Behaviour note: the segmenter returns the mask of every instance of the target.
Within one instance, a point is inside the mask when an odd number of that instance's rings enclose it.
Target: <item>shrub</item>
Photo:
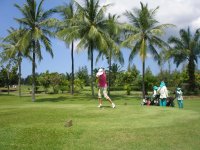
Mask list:
[[[80,79],[75,79],[74,82],[74,88],[75,92],[80,92],[80,90],[82,90],[84,86],[84,81],[83,81]]]
[[[131,86],[128,84],[127,83],[124,87],[124,88],[126,91],[127,95],[130,95],[131,91]]]

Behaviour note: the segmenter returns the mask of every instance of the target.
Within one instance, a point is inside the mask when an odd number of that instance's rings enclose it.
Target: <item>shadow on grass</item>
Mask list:
[[[112,106],[101,106],[100,109],[107,108],[112,108],[113,110]]]
[[[68,101],[89,101],[94,99],[92,97],[82,96],[71,96],[67,95],[69,96],[64,96],[54,97],[50,98],[52,97],[42,98],[37,98],[35,102],[53,102]]]
[[[44,98],[36,99],[35,103],[36,102],[56,102],[65,101],[66,99],[66,97],[60,96],[61,97],[51,98]]]
[[[141,98],[142,97],[134,96],[120,95],[115,95],[113,94],[109,97],[113,100],[124,100],[129,99],[130,101],[130,98],[140,100]]]
[[[2,93],[0,93],[0,96],[16,96],[16,94],[12,93],[9,93],[9,94],[6,92]],[[19,95],[17,95],[17,96],[18,96]]]

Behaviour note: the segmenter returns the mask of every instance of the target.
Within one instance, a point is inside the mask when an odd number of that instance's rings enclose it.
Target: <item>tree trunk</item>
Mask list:
[[[7,83],[8,95],[10,94],[10,79],[9,68],[7,71]]]
[[[168,70],[170,76],[171,73],[171,67],[170,58],[168,61]]]
[[[196,86],[195,81],[195,68],[194,57],[192,54],[189,58],[188,71],[189,79],[188,83],[189,81],[189,89],[190,91],[194,91]]]
[[[92,95],[94,98],[94,84],[93,71],[93,42],[90,46],[91,56],[91,85]]]
[[[36,45],[34,44],[36,44],[34,40],[33,45],[33,56],[32,60],[33,58],[32,63],[32,102],[35,102],[35,66],[36,68],[35,61],[35,57]]]
[[[19,93],[19,97],[21,97],[21,65],[22,59],[19,53],[19,57],[18,64],[19,68],[18,81],[18,87]]]
[[[74,92],[74,53],[73,55],[74,47],[74,42],[72,41],[71,53],[72,67],[72,72],[71,85],[71,93],[73,96]]]
[[[111,83],[111,54],[112,56],[111,51],[110,49],[109,59],[108,57],[109,65],[109,70],[108,83],[108,95],[110,95],[110,91]]]
[[[145,98],[145,58],[142,63],[142,94],[144,100]]]

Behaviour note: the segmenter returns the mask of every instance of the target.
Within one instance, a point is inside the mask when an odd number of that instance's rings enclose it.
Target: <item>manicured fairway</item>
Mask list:
[[[0,95],[0,150],[84,150],[105,150],[109,149],[118,150],[174,150],[200,150],[200,98],[191,99],[189,98],[184,101],[185,108],[182,111],[177,108],[164,108],[153,106],[139,106],[140,100],[132,97],[116,95],[112,97],[117,106],[117,109],[112,109],[109,103],[104,102],[104,107],[97,109],[98,101],[85,94],[72,96],[67,94],[60,94],[58,95],[43,95],[37,96],[36,102],[31,102],[31,97],[27,96],[23,97]],[[74,125],[68,128],[64,126],[66,121],[71,119]],[[126,101],[127,105],[123,105]]]

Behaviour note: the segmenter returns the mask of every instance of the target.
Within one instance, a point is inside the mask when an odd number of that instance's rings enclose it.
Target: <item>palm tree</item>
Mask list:
[[[93,68],[93,54],[94,50],[106,50],[108,47],[108,41],[112,43],[112,40],[106,32],[107,26],[107,19],[105,18],[105,14],[106,8],[110,5],[105,5],[101,7],[99,4],[99,0],[84,0],[84,4],[76,2],[75,3],[79,12],[80,20],[79,19],[76,27],[74,27],[74,32],[79,33],[80,43],[79,41],[78,48],[87,48],[88,50],[88,57],[90,61],[91,59],[91,82],[92,96],[94,96],[94,87]]]
[[[174,59],[174,63],[176,63],[177,67],[182,63],[186,61],[188,61],[187,72],[188,72],[189,80],[188,79],[189,85],[189,89],[190,91],[194,91],[196,87],[195,80],[195,65],[196,65],[198,61],[198,57],[200,57],[200,29],[198,29],[196,30],[194,35],[192,35],[189,26],[187,30],[183,29],[182,28],[179,32],[180,37],[171,36],[168,41],[171,45],[172,43],[172,47],[170,51],[171,57],[172,58]]]
[[[162,40],[159,36],[163,35],[165,28],[173,25],[168,24],[162,24],[158,25],[158,21],[155,19],[155,15],[159,7],[158,7],[154,9],[150,9],[148,8],[148,4],[144,5],[141,1],[141,8],[139,9],[134,9],[133,12],[126,11],[125,15],[126,15],[129,20],[131,24],[130,25],[126,25],[125,36],[125,41],[121,45],[126,46],[132,49],[131,53],[129,57],[129,61],[131,61],[138,52],[142,60],[142,90],[143,100],[145,97],[145,87],[144,83],[145,79],[145,60],[147,56],[147,49],[153,55],[155,60],[159,61],[159,55],[156,49],[156,47],[163,49],[168,46],[168,44]]]
[[[122,66],[124,64],[124,60],[122,52],[121,53],[120,48],[119,46],[121,42],[120,39],[121,28],[122,28],[120,23],[118,21],[119,16],[115,15],[108,14],[107,26],[107,30],[106,28],[108,34],[113,41],[109,43],[109,40],[108,43],[108,49],[105,51],[100,51],[97,57],[97,61],[96,59],[97,62],[101,56],[105,55],[108,61],[109,68],[108,79],[108,94],[110,94],[111,80],[111,69],[112,59],[114,59],[114,61],[118,61]]]
[[[59,23],[59,25],[57,35],[67,43],[71,43],[71,60],[72,64],[71,69],[72,67],[71,80],[71,93],[73,96],[74,92],[74,41],[76,38],[76,36],[73,36],[73,38],[70,34],[71,37],[68,37],[68,28],[75,26],[75,20],[77,16],[76,10],[72,2],[68,4],[63,6],[56,7],[54,11],[58,13],[60,13],[63,18],[63,21]]]
[[[19,73],[18,74],[18,85],[19,95],[21,98],[21,67],[22,57],[25,57],[24,49],[23,51],[21,44],[20,46],[21,41],[20,43],[20,41],[23,34],[23,30],[19,29],[20,30],[17,30],[13,28],[12,28],[8,30],[9,34],[8,36],[4,38],[3,42],[5,43],[1,44],[1,47],[3,48],[7,58],[10,59],[11,59],[11,58],[16,60],[18,64]],[[28,57],[27,55],[26,57]]]
[[[20,38],[22,38],[21,42],[25,49],[32,53],[32,78],[33,76],[32,85],[32,100],[34,103],[35,99],[35,75],[36,61],[36,57],[38,57],[39,61],[41,61],[43,57],[42,58],[41,51],[41,46],[43,45],[48,53],[50,53],[53,58],[53,54],[51,46],[51,42],[49,38],[47,37],[53,37],[54,34],[50,31],[55,25],[55,19],[50,19],[50,17],[53,12],[52,10],[44,11],[42,7],[44,0],[40,1],[39,5],[38,6],[35,0],[26,0],[26,3],[22,6],[15,4],[15,7],[19,9],[23,16],[23,18],[18,19],[14,19],[22,26],[24,31],[25,31],[24,35]]]

